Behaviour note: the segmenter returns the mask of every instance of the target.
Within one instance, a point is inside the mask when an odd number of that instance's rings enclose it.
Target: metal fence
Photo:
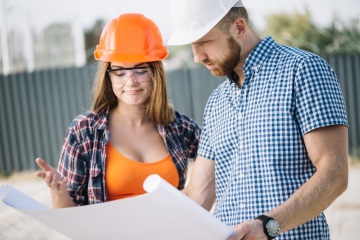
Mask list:
[[[35,163],[35,157],[42,157],[55,167],[57,164],[64,136],[68,126],[75,116],[90,108],[90,91],[94,73],[94,66],[87,66],[82,68],[68,68],[47,70],[30,73],[23,73],[4,76],[0,76],[0,159],[0,173],[38,169]],[[207,69],[200,67],[193,69],[184,69],[168,72],[168,79],[169,95],[176,109],[187,114],[201,124],[203,111],[210,93],[225,79],[213,77]],[[325,58],[334,69],[338,76],[345,99],[350,126],[349,131],[349,152],[359,156],[360,138],[360,112],[358,108],[360,104],[360,98],[356,93],[360,92],[360,55],[355,56],[331,56]]]
[[[50,162],[51,164],[56,165],[65,133],[68,126],[73,118],[89,106],[90,98],[89,94],[90,86],[88,68],[64,68],[28,73],[24,73],[0,77],[0,92],[1,96],[0,107],[0,129],[1,133],[0,140],[0,172],[7,172],[37,169],[35,162],[35,157],[41,157]]]
[[[334,56],[324,57],[333,68],[338,77],[340,84],[345,100],[349,125],[349,153],[354,156],[360,159],[360,108],[359,110],[360,102],[360,97],[358,93],[360,93],[360,55],[338,55]]]

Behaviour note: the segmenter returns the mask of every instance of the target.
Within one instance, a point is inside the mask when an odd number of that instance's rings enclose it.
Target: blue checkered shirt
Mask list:
[[[314,174],[316,170],[307,153],[302,136],[308,132],[317,128],[337,124],[348,125],[346,111],[343,96],[335,73],[325,61],[316,55],[297,49],[277,44],[271,37],[267,37],[253,50],[247,58],[244,66],[245,80],[241,88],[237,87],[233,80],[227,79],[212,93],[205,108],[203,130],[200,140],[198,155],[215,161],[216,185],[216,200],[214,215],[230,227],[251,219],[278,206],[284,202]],[[277,239],[329,239],[329,229],[323,213],[315,218],[296,228],[281,234]]]

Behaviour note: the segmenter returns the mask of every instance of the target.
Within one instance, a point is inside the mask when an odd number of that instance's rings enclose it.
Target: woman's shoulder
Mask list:
[[[175,122],[179,123],[177,122],[189,121],[193,121],[189,116],[184,113],[177,110],[174,110],[174,116],[175,114],[174,122]]]
[[[183,113],[179,111],[175,110],[174,113],[175,117],[173,122],[170,125],[173,127],[177,128],[181,127],[190,128],[200,128],[198,123],[193,119],[184,113]]]
[[[90,111],[80,114],[74,118],[70,125],[68,130],[75,133],[77,132],[88,131],[92,132],[96,130],[97,129],[101,130],[102,129],[106,129],[108,125],[108,119],[106,114],[99,114],[95,112],[91,111]]]
[[[78,115],[73,119],[70,125],[70,128],[82,126],[80,125],[90,125],[94,120],[97,116],[98,115],[94,112],[88,111],[89,112],[85,112]]]

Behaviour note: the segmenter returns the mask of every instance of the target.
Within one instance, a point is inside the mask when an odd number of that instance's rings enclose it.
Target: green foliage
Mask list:
[[[1,179],[5,179],[9,178],[12,174],[11,172],[1,171],[0,172],[0,181]]]
[[[330,24],[331,25],[322,28],[315,25],[307,8],[303,14],[298,12],[292,13],[283,13],[267,16],[267,25],[261,33],[262,36],[270,35],[279,43],[297,47],[320,55],[339,54],[355,54],[360,53],[360,25],[359,20],[353,20],[347,25],[335,17]]]

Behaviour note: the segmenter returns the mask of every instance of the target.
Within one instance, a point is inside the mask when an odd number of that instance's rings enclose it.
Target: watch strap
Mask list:
[[[263,229],[265,234],[268,238],[270,240],[276,238],[276,236],[273,236],[269,235],[268,230],[266,226],[266,225],[269,221],[273,220],[277,221],[273,218],[265,215],[261,215],[255,218],[256,219],[257,219],[261,221],[263,225]]]

